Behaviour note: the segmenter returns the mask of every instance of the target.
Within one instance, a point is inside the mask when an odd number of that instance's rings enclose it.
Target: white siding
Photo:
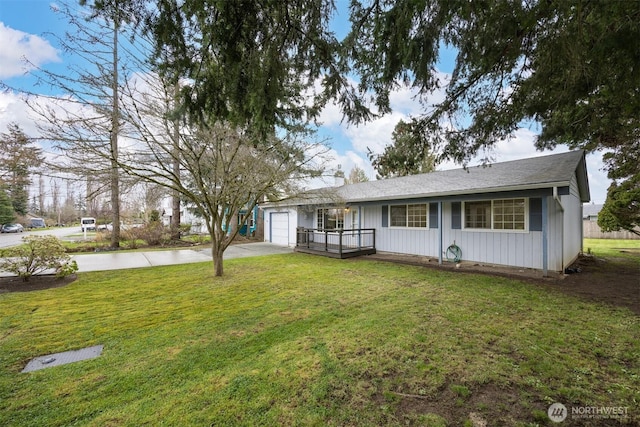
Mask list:
[[[486,264],[505,265],[524,268],[543,269],[543,231],[512,232],[508,231],[485,231],[458,229],[451,229],[452,204],[445,201],[442,205],[442,251],[455,242],[462,252],[462,261]],[[581,205],[575,178],[570,187],[570,195],[560,196],[563,212],[558,202],[551,196],[546,197],[547,213],[547,250],[549,271],[560,271],[576,258],[581,250]],[[438,258],[440,248],[440,230],[436,228],[420,228],[382,227],[382,204],[368,205],[351,207],[351,224],[345,224],[345,228],[355,225],[359,217],[361,228],[374,228],[376,232],[376,247],[378,251],[417,255]],[[290,236],[289,245],[295,246],[296,226],[300,225],[309,228],[316,228],[316,213],[312,210],[301,210],[298,214],[292,207],[289,218]],[[265,240],[269,241],[269,213],[274,208],[265,210]]]
[[[462,250],[462,260],[467,261],[490,264],[515,266],[517,267],[542,269],[542,232],[538,231],[518,232],[496,231],[476,231],[460,229],[451,230],[451,203],[443,203],[443,249],[454,243]]]
[[[571,182],[570,195],[560,197],[565,210],[564,215],[564,263],[565,267],[571,264],[578,256],[582,251],[582,221],[578,219],[582,217],[582,203],[580,200],[577,179],[574,175]]]
[[[315,228],[316,226],[314,213],[316,209],[306,208],[299,208],[298,211],[297,223],[296,226],[311,229]]]
[[[549,271],[562,271],[576,259],[582,250],[582,223],[581,204],[576,176],[573,177],[570,187],[570,194],[559,196],[559,203],[552,197],[547,198],[549,210],[548,214],[549,228],[548,237]]]
[[[443,252],[450,245],[454,243],[461,248],[463,261],[542,269],[542,231],[519,232],[451,230],[451,203],[443,203]],[[427,229],[382,227],[382,205],[366,206],[363,210],[363,228],[376,228],[376,249],[382,251],[427,256],[435,258],[439,256],[439,229]]]
[[[438,256],[439,233],[438,229],[404,228],[398,228],[382,227],[382,206],[380,205],[361,207],[362,215],[362,228],[376,228],[376,249],[380,251],[411,254],[434,257]]]
[[[548,215],[548,231],[547,235],[548,243],[548,271],[562,271],[562,251],[564,236],[564,229],[563,212],[555,198],[551,196],[547,197]]]

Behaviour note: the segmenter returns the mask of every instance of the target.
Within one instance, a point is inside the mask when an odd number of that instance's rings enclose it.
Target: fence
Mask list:
[[[627,231],[603,232],[598,225],[596,221],[587,220],[583,220],[583,234],[584,238],[605,239],[640,239],[640,236],[635,234]]]

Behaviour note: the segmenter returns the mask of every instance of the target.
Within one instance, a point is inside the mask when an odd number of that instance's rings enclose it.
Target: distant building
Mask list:
[[[180,216],[181,224],[187,224],[191,225],[190,233],[208,233],[207,227],[205,221],[202,217],[195,215],[184,201],[181,205]],[[258,223],[259,209],[256,205],[249,217],[247,223],[239,227],[239,234],[242,236],[253,236],[256,232]],[[171,224],[171,220],[173,213],[171,197],[167,197],[162,200],[161,205],[162,221],[164,225],[168,226]],[[238,213],[238,222],[240,222],[240,217],[245,215],[247,211],[244,209]],[[223,229],[228,232],[231,231],[227,225],[223,223]]]
[[[585,238],[606,239],[640,239],[640,236],[631,232],[625,230],[610,232],[604,232],[597,223],[599,214],[603,207],[603,204],[597,204],[591,203],[583,205],[583,233]]]
[[[583,207],[583,219],[586,220],[593,221],[597,222],[598,218],[598,215],[601,210],[603,206],[602,204],[596,204],[592,203],[590,204],[584,204]]]

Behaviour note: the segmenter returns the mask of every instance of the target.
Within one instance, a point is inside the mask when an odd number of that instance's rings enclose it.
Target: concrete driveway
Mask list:
[[[111,252],[73,255],[72,259],[76,261],[80,272],[95,271],[101,271],[169,265],[212,261],[211,249],[182,249],[180,250],[133,252]],[[232,245],[228,247],[224,254],[224,260],[239,258],[291,253],[294,249],[287,247],[279,246],[266,242],[251,243]]]

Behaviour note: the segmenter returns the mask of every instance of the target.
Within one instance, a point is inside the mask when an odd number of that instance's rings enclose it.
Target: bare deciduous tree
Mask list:
[[[256,143],[240,130],[220,123],[197,129],[184,130],[181,134],[178,151],[174,141],[160,139],[156,133],[144,135],[136,150],[129,151],[121,157],[121,167],[130,174],[161,185],[179,194],[186,200],[203,216],[208,232],[211,237],[215,274],[220,277],[223,273],[223,253],[238,233],[239,227],[230,226],[239,218],[239,224],[246,224],[254,207],[267,197],[273,198],[298,192],[298,183],[304,179],[318,174],[322,166],[317,161],[317,155],[325,151],[317,144],[305,142],[293,136],[278,138],[274,136],[269,140]],[[180,175],[175,173],[174,163],[180,164]]]
[[[132,142],[122,150],[119,166],[130,175],[164,187],[174,194],[178,194],[203,218],[212,241],[212,253],[216,275],[223,275],[223,253],[239,231],[238,222],[245,225],[255,205],[268,197],[272,199],[299,192],[299,184],[306,178],[319,175],[323,167],[321,156],[327,149],[321,144],[304,140],[304,128],[277,138],[275,134],[266,140],[256,140],[249,131],[219,121],[179,126],[181,120],[176,120],[175,87],[173,83],[164,84],[159,75],[138,75],[138,81],[131,79],[126,92],[127,101],[123,105],[130,127],[136,130],[129,135]]]

